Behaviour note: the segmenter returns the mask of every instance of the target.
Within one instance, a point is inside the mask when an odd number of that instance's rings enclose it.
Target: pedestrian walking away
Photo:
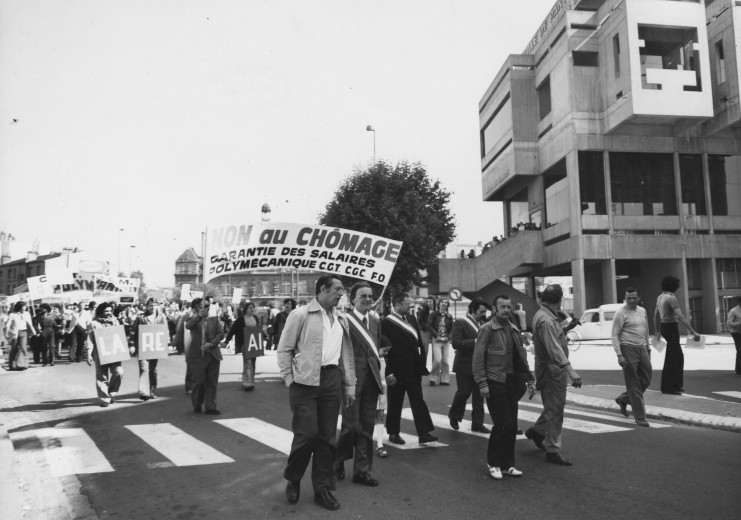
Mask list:
[[[493,423],[493,428],[490,434],[487,451],[487,465],[489,474],[493,479],[500,480],[504,475],[519,477],[524,473],[515,467],[515,447],[517,431],[518,403],[528,389],[530,400],[535,393],[535,379],[529,368],[526,351],[523,347],[520,330],[509,318],[512,308],[511,300],[503,294],[494,298],[495,317],[481,328],[474,347],[472,366],[473,376],[481,394],[486,401]]]
[[[451,341],[455,354],[453,366],[457,388],[448,415],[451,427],[455,430],[459,430],[459,424],[463,419],[468,398],[472,397],[472,415],[471,431],[490,434],[489,429],[484,426],[484,400],[480,394],[479,387],[473,376],[472,365],[474,349],[481,325],[485,322],[489,305],[481,299],[475,299],[469,304],[468,313],[465,317],[456,319],[453,325],[451,335]]]
[[[277,361],[284,384],[288,389],[290,407],[293,415],[292,422],[293,439],[284,474],[287,483],[285,493],[289,503],[297,503],[300,497],[300,483],[310,461],[312,460],[311,476],[315,503],[328,510],[337,510],[341,506],[331,491],[335,489],[334,470],[336,451],[336,429],[340,407],[343,403],[346,408],[354,402],[356,391],[356,381],[353,350],[346,318],[337,312],[336,308],[345,291],[341,279],[335,275],[322,275],[317,279],[314,299],[307,305],[293,311],[289,315],[278,346]]]
[[[681,312],[678,301],[674,293],[680,288],[680,280],[673,275],[666,275],[661,282],[662,293],[658,296],[654,316],[655,331],[657,340],[663,335],[666,342],[666,350],[664,364],[662,371],[661,386],[662,393],[676,395],[681,395],[684,390],[683,378],[684,358],[680,343],[679,323],[686,327],[695,340],[699,340],[700,336],[693,328],[689,319]]]
[[[573,388],[580,388],[582,384],[581,377],[573,368],[568,358],[569,354],[566,335],[561,325],[561,320],[558,314],[561,308],[563,291],[560,285],[554,284],[546,287],[541,293],[541,307],[534,316],[532,323],[535,357],[535,375],[541,394],[543,410],[535,424],[525,432],[526,437],[533,441],[539,449],[546,451],[546,460],[551,463],[568,466],[573,464],[561,454],[562,443],[562,429],[568,382],[571,378]]]
[[[641,426],[648,427],[646,419],[644,400],[644,394],[651,382],[652,370],[650,357],[649,328],[646,312],[644,308],[638,305],[640,298],[638,290],[632,287],[628,287],[625,292],[625,305],[616,312],[613,321],[611,337],[613,347],[617,356],[618,363],[622,368],[626,387],[626,391],[619,395],[615,400],[624,416],[628,418],[627,405],[631,406],[636,423]]]
[[[732,336],[736,349],[735,372],[737,375],[741,375],[741,295],[737,299],[737,305],[732,308],[729,313],[727,319],[727,327]]]
[[[356,377],[356,390],[354,403],[342,409],[342,425],[337,441],[337,456],[335,464],[335,477],[341,481],[345,476],[344,460],[353,460],[352,477],[353,482],[367,486],[376,487],[380,482],[371,476],[373,464],[373,433],[379,395],[384,391],[383,376],[381,372],[381,329],[379,317],[370,311],[373,301],[373,292],[368,282],[359,282],[350,287],[350,301],[354,307],[347,315],[354,357],[354,365]]]

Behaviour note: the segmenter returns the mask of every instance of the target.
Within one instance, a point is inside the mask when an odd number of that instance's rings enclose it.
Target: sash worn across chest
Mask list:
[[[357,317],[351,313],[347,315],[349,322],[354,329],[359,332],[364,339],[368,345],[368,348],[374,353],[376,357],[380,359],[380,357],[374,340],[373,340],[365,326],[360,322]]]
[[[387,318],[396,325],[400,327],[408,333],[412,335],[415,339],[419,339],[417,332],[411,325],[406,322],[401,320],[393,314],[388,314]]]
[[[480,329],[479,325],[474,322],[469,316],[465,316],[464,319],[468,325],[472,328],[475,334],[479,334],[478,333]]]

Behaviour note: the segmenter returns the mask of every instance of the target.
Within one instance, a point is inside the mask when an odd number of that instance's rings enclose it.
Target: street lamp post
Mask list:
[[[133,245],[130,245],[129,254],[129,277],[131,277],[132,269],[132,253],[133,249],[137,246]]]
[[[376,136],[375,129],[371,126],[373,125],[367,125],[366,130],[366,131],[373,132],[373,162],[375,165],[376,149]]]
[[[117,267],[118,273],[122,272],[121,261],[121,234],[124,230],[124,228],[120,228],[119,230],[118,237],[118,258]]]

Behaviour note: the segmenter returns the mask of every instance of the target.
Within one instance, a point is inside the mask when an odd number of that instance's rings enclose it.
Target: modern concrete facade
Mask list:
[[[741,107],[739,98],[741,31],[741,2],[732,0],[558,0],[523,53],[509,56],[479,103],[483,200],[503,202],[504,229],[520,229],[475,259],[439,261],[439,290],[460,287],[465,293],[484,293],[496,279],[516,277],[573,276],[574,312],[620,300],[626,286],[639,287],[648,311],[652,314],[662,276],[673,273],[681,280],[680,305],[691,314],[695,327],[706,333],[723,331],[731,297],[741,294]]]

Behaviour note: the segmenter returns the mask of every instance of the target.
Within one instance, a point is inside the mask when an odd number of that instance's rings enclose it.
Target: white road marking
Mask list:
[[[450,425],[449,417],[441,414],[431,413],[432,422],[436,429],[443,429],[455,431]],[[459,422],[459,432],[468,434],[489,439],[489,434],[471,431],[471,421],[465,420],[465,419]],[[492,424],[483,424],[490,429],[492,428]]]
[[[741,399],[741,392],[737,391],[722,391],[718,392],[712,392],[719,395],[722,395],[739,399]]]
[[[31,430],[10,434],[10,438],[15,442],[21,442],[30,440],[36,437],[42,445],[44,454],[49,464],[51,472],[55,477],[59,477],[78,474],[84,474],[114,472],[113,468],[94,442],[82,428],[46,428],[45,429]]]
[[[384,433],[384,444],[389,444],[387,445],[399,449],[404,450],[439,447],[447,447],[448,445],[442,442],[438,441],[422,444],[420,444],[416,432],[414,435],[408,434],[403,434],[403,431],[401,437],[406,441],[406,444],[402,445],[395,444],[388,441],[388,435]],[[413,416],[411,408],[403,408],[401,417],[404,419],[413,420]]]
[[[578,415],[627,424],[637,426],[634,419],[622,417],[616,417],[578,410],[567,409],[565,413],[569,414]],[[520,402],[518,406],[522,406],[534,408],[542,410],[542,405],[534,403],[524,403]],[[671,427],[671,425],[662,423],[651,422],[651,427],[658,428],[666,428]]]
[[[257,441],[286,455],[289,455],[293,437],[292,431],[281,428],[256,418],[233,418],[213,421],[241,434]]]
[[[234,460],[211,447],[207,444],[195,438],[169,423],[157,423],[159,424],[127,425],[125,427],[167,458],[176,466],[188,466],[234,462]],[[151,467],[163,467],[158,464]]]
[[[622,431],[628,431],[631,429],[618,426],[604,424],[565,417],[564,416],[563,424],[563,428],[592,434],[597,433],[606,433]],[[521,410],[519,412],[519,419],[535,423],[541,413],[537,412],[532,412]]]

